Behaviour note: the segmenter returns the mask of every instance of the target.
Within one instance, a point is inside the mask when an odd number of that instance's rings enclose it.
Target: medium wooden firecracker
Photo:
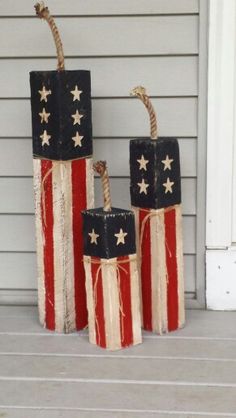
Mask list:
[[[105,162],[99,162],[93,167],[101,175],[104,195],[104,208],[88,210],[83,212],[84,259],[86,275],[87,302],[89,318],[89,342],[111,350],[115,350],[141,343],[141,329],[139,287],[136,252],[134,214],[130,211],[111,207],[108,175]]]
[[[94,202],[93,191],[92,141],[90,71],[65,71],[63,50],[58,31],[47,7],[42,3],[38,3],[35,7],[39,17],[45,19],[49,24],[56,44],[58,59],[58,71],[35,71],[30,73],[32,118],[33,138],[33,157],[36,229],[38,272],[38,300],[40,321],[46,328],[60,332],[70,332],[84,328],[88,322],[86,305],[85,276],[83,265],[82,221],[81,210],[93,207]]]
[[[147,109],[150,117],[151,131],[151,137],[130,140],[130,168],[131,184],[130,188],[132,208],[135,214],[137,245],[139,251],[142,305],[142,318],[143,328],[160,334],[178,329],[183,326],[185,321],[184,299],[183,259],[182,236],[181,190],[179,151],[177,138],[164,138],[158,137],[156,116],[150,100],[143,87],[136,87],[131,94],[138,97],[143,102]]]

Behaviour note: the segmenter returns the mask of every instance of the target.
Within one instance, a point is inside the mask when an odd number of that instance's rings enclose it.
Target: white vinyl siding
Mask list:
[[[135,137],[147,136],[149,132],[148,116],[140,101],[129,97],[129,90],[139,84],[143,84],[151,95],[157,112],[160,136],[178,136],[181,153],[182,193],[183,197],[185,272],[187,297],[195,299],[196,293],[196,252],[199,245],[196,224],[198,217],[197,194],[198,141],[199,49],[199,6],[197,0],[135,0],[123,0],[118,2],[114,0],[88,1],[81,0],[59,1],[55,2],[48,0],[47,4],[57,20],[64,46],[67,69],[91,69],[92,87],[93,127],[95,159],[107,159],[111,180],[113,206],[129,207],[129,139]],[[17,2],[10,0],[0,7],[0,38],[7,41],[0,44],[0,197],[0,303],[6,293],[10,301],[20,291],[22,301],[27,300],[30,291],[36,288],[36,275],[32,170],[31,126],[29,70],[56,69],[55,49],[48,25],[34,16],[33,3],[28,0]],[[101,204],[99,179],[95,181],[96,191],[96,205]]]

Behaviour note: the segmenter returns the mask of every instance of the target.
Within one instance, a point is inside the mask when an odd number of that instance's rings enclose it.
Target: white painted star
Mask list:
[[[87,234],[89,235],[91,239],[90,243],[93,244],[93,242],[96,246],[98,243],[97,244],[97,240],[99,236],[99,234],[96,234],[94,229],[91,230],[93,231]]]
[[[84,92],[79,90],[78,91],[78,86],[76,85],[74,90],[70,91],[70,92],[73,96],[73,101],[77,101],[76,100],[80,101],[80,95]]]
[[[76,136],[72,137],[72,139],[74,142],[74,147],[78,146],[81,147],[82,147],[82,143],[81,142],[84,137],[85,136],[80,136],[78,131],[77,133],[76,131]]]
[[[40,102],[43,101],[47,102],[47,96],[50,95],[51,95],[51,90],[46,90],[44,85],[41,91],[40,89],[38,92],[39,93],[41,97],[40,98]]]
[[[84,115],[80,115],[77,109],[76,112],[76,113],[70,116],[74,119],[73,125],[80,124],[78,125],[82,124],[80,122],[80,120],[83,116]]]
[[[118,246],[120,244],[125,244],[125,237],[129,234],[125,232],[124,232],[122,228],[121,227],[119,233],[114,234],[114,235],[117,239],[117,241],[116,245]]]
[[[147,189],[149,186],[149,184],[145,183],[144,179],[143,178],[141,183],[137,183],[140,188],[139,192],[140,194],[143,193],[146,195],[147,195]]]
[[[165,160],[162,160],[162,162],[164,165],[164,171],[168,169],[169,170],[171,170],[171,163],[175,160],[173,159],[169,159],[169,157],[167,154]]]
[[[168,176],[167,181],[166,183],[163,183],[163,185],[165,188],[165,194],[169,193],[167,192],[173,193],[172,186],[173,188],[174,182],[171,182]]]
[[[41,117],[41,123],[44,123],[42,122],[48,123],[48,120],[51,114],[50,113],[46,113],[46,111],[44,107],[42,111],[43,112],[39,112],[39,116]]]
[[[40,135],[40,137],[42,141],[42,146],[44,145],[49,145],[47,146],[51,145],[49,143],[50,138],[51,140],[51,136],[47,134],[47,132],[48,131],[44,130],[42,135]]]
[[[143,170],[147,171],[147,167],[146,166],[149,162],[149,160],[145,160],[144,155],[143,156],[142,154],[140,159],[137,159],[137,162],[140,164],[139,169],[140,170],[145,169]]]

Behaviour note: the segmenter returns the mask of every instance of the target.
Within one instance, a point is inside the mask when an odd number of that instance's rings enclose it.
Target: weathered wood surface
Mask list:
[[[0,307],[0,416],[14,418],[36,417],[53,418],[65,417],[72,418],[79,416],[83,418],[107,418],[111,416],[117,418],[158,417],[185,418],[228,417],[236,416],[236,329],[235,324],[236,312],[219,312],[187,311],[187,325],[183,330],[160,337],[144,332],[144,344],[124,351],[112,353],[88,344],[87,332],[69,335],[54,335],[38,326],[37,313],[36,308]]]

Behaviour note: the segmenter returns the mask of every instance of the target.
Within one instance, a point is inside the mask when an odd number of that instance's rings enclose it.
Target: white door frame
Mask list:
[[[207,166],[207,203],[206,226],[206,292],[207,308],[212,309],[236,309],[236,247],[232,244],[235,239],[235,227],[236,193],[235,188],[236,182],[234,164],[236,160],[235,139],[236,77],[236,0],[210,0],[209,17],[208,83]]]

